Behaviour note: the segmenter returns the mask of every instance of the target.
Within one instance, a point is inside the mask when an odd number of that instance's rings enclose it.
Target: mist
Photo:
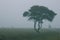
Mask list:
[[[59,3],[60,5],[60,0],[0,0],[0,27],[9,27],[7,28],[11,27],[15,27],[18,28],[16,27],[21,28],[33,28],[33,23],[34,25],[33,21],[28,21],[28,19],[23,17],[23,13],[28,10],[31,8],[29,7],[32,7],[34,5],[45,6],[49,8],[51,10],[52,10],[57,14],[54,19],[53,22],[45,21],[43,25],[43,27],[48,27],[48,26],[50,23],[53,28],[60,28],[60,17],[59,19],[60,15],[60,7]]]

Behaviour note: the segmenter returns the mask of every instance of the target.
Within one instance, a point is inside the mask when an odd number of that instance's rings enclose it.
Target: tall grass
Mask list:
[[[24,29],[14,28],[16,29],[12,28],[8,29],[10,28],[0,28],[0,40],[60,40],[60,32],[51,30],[52,31],[47,31],[47,30],[43,32],[38,33],[36,32],[32,29]]]

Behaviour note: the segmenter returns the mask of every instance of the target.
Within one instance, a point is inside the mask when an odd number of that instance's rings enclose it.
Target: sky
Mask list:
[[[57,14],[54,19],[53,22],[45,21],[44,22],[43,27],[48,27],[48,26],[50,23],[52,27],[55,28],[60,28],[60,7],[59,3],[60,5],[60,0],[0,0],[0,27],[13,27],[11,28],[15,27],[18,28],[16,27],[21,28],[33,28],[33,26],[34,22],[32,21],[28,21],[27,18],[23,17],[23,13],[28,10],[31,9],[29,8],[35,5],[44,6],[45,6],[49,8],[49,9],[54,11],[56,14],[57,12]]]

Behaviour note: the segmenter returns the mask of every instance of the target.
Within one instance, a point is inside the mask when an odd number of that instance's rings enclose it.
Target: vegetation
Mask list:
[[[41,6],[35,5],[36,6],[32,6],[29,10],[24,12],[23,15],[24,17],[28,17],[28,20],[33,20],[34,22],[34,27],[35,31],[39,32],[40,28],[41,29],[43,22],[43,20],[47,20],[51,22],[52,22],[52,21],[54,18],[56,14],[56,13],[51,10],[50,10],[46,7],[45,6]],[[38,29],[36,29],[36,25],[38,22]]]
[[[50,30],[50,31],[48,29],[47,30],[45,29],[46,31],[45,32],[42,32],[42,31],[40,33],[35,32],[33,29],[19,29],[19,28],[15,28],[16,29],[12,28],[12,29],[9,29],[9,28],[0,28],[0,40],[60,40],[60,31],[58,31],[58,29],[57,30],[56,29],[54,29],[56,31]],[[59,29],[60,30],[60,29]]]

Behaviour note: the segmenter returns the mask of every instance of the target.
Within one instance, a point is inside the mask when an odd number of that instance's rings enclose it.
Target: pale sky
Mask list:
[[[49,21],[46,21],[43,25],[43,27],[47,27],[48,24],[51,24],[52,27],[58,27],[56,28],[60,27],[60,0],[0,0],[0,27],[12,27],[12,26],[16,27],[25,28],[29,28],[33,27],[33,21],[27,21],[27,18],[25,18],[22,16],[24,12],[25,11],[29,10],[31,6],[32,7],[34,5],[45,6],[49,8],[49,9],[54,11],[56,14],[57,12],[57,14],[54,19],[52,23],[49,23]]]

